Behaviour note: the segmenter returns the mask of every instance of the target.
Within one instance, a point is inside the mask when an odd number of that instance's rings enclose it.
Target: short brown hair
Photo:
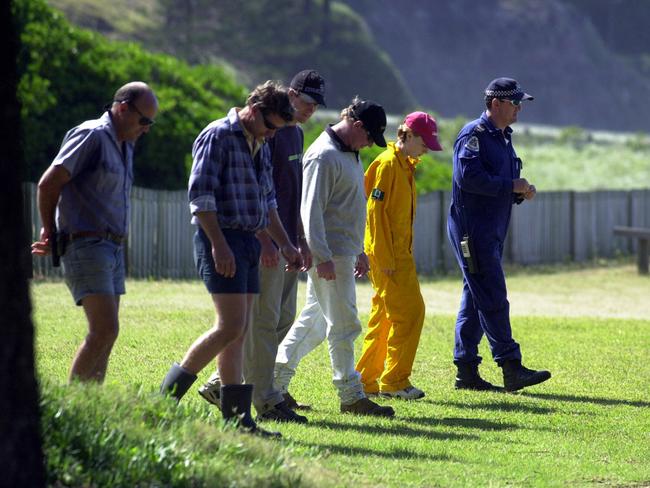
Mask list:
[[[279,83],[270,80],[257,86],[249,95],[246,102],[250,106],[255,106],[264,114],[274,113],[287,122],[293,121],[294,113],[294,109],[290,101],[288,93],[288,89]]]

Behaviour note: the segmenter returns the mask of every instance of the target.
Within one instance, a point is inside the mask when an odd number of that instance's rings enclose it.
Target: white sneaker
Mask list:
[[[220,390],[221,387],[220,378],[217,371],[211,375],[211,376],[206,383],[199,388],[198,392],[205,400],[221,409]]]
[[[382,391],[378,394],[382,397],[387,398],[395,398],[407,400],[413,400],[422,398],[426,395],[423,391],[413,386],[409,386],[405,388],[400,390],[390,392],[386,392]]]

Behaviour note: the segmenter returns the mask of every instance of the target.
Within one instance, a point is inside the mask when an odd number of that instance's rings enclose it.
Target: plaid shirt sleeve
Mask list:
[[[215,200],[214,191],[219,185],[219,162],[221,159],[221,153],[218,141],[214,135],[212,130],[206,130],[199,135],[194,144],[192,152],[193,158],[193,163],[190,175],[188,192],[190,211],[193,216],[196,212],[217,211],[216,198]]]
[[[270,141],[265,144],[263,148],[265,152],[263,156],[264,166],[264,170],[267,174],[267,176],[272,184],[270,191],[266,194],[267,203],[267,207],[269,210],[272,209],[277,208],[276,194],[274,181],[273,176],[273,167],[271,155],[272,154]]]

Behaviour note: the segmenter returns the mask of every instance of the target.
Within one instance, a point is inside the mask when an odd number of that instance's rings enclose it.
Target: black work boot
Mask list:
[[[479,391],[502,391],[502,388],[496,386],[481,378],[478,369],[479,361],[469,362],[454,361],[458,369],[455,384],[455,389],[461,389]]]
[[[190,373],[181,367],[178,363],[174,363],[168,372],[161,385],[160,390],[161,394],[169,395],[175,397],[178,402],[181,399],[198,377],[194,374]]]
[[[528,386],[536,385],[545,381],[551,377],[551,372],[543,370],[538,371],[529,369],[525,367],[521,364],[521,360],[506,360],[500,365],[503,371],[504,385],[506,391],[516,391]]]
[[[242,431],[263,437],[281,437],[281,433],[268,431],[258,427],[250,412],[252,400],[253,385],[247,384],[234,384],[232,385],[222,385],[220,393],[222,416],[226,422],[233,422],[236,427]]]

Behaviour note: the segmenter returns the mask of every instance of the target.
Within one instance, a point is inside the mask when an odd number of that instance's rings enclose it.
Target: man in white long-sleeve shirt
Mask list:
[[[303,184],[301,204],[301,215],[307,242],[312,252],[315,267],[309,270],[308,275],[306,304],[297,320],[279,346],[275,369],[276,385],[280,390],[286,392],[298,362],[327,337],[333,373],[333,382],[338,390],[342,412],[380,416],[394,416],[394,409],[377,404],[366,398],[354,360],[354,341],[361,331],[356,304],[355,278],[365,275],[368,270],[368,258],[363,252],[363,240],[366,211],[364,184],[364,169],[359,157],[359,149],[374,144],[383,147],[387,146],[383,134],[387,123],[384,109],[376,103],[356,98],[341,114],[341,121],[327,128],[310,146],[303,158]]]

